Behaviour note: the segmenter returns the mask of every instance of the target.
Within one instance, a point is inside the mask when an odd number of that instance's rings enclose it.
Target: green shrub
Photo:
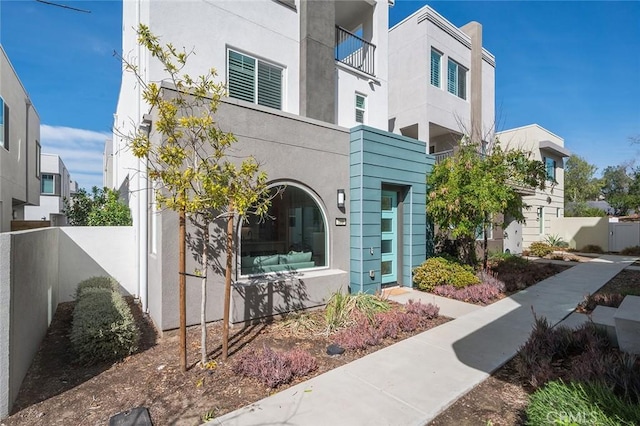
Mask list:
[[[327,332],[329,333],[354,323],[355,322],[354,315],[357,312],[362,314],[370,320],[372,320],[376,313],[385,312],[391,309],[390,303],[386,300],[376,295],[361,293],[352,295],[340,292],[336,292],[330,298],[325,308],[325,319],[327,327]]]
[[[622,255],[629,255],[636,256],[640,255],[640,246],[634,246],[632,247],[628,247],[623,249],[620,253]]]
[[[606,386],[596,383],[564,383],[560,381],[552,381],[532,394],[529,400],[529,404],[526,410],[528,425],[543,425],[548,424],[571,425],[635,425],[640,424],[640,411],[636,405],[625,401],[617,396]]]
[[[569,244],[563,240],[563,238],[558,235],[550,234],[551,235],[546,235],[544,239],[544,242],[548,244],[552,247],[557,248],[564,249],[569,247]]]
[[[417,288],[424,291],[432,291],[436,286],[445,285],[451,285],[457,288],[463,288],[480,282],[479,278],[475,275],[472,267],[467,265],[461,265],[460,263],[440,257],[434,257],[428,259],[413,271],[413,281]]]
[[[583,246],[583,248],[579,251],[586,253],[593,253],[600,254],[604,253],[603,249],[598,245],[590,244]]]
[[[118,283],[113,278],[104,276],[95,276],[97,277],[92,277],[81,282],[77,285],[75,296],[75,299],[78,300],[82,295],[85,289],[92,288],[101,288],[106,289],[112,291],[118,291]]]
[[[549,255],[554,249],[548,244],[543,242],[534,242],[530,244],[529,253],[531,256],[542,257]]]
[[[80,362],[86,364],[94,364],[98,362],[118,360],[133,353],[137,348],[137,344],[139,333],[132,314],[126,302],[119,293],[105,288],[85,288],[81,293],[74,309],[71,336],[71,342]]]

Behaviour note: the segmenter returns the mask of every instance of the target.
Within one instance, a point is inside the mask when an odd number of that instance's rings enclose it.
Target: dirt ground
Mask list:
[[[198,368],[200,329],[196,327],[188,329],[188,360],[191,366],[186,373],[180,371],[178,353],[178,331],[165,332],[161,338],[138,308],[130,301],[142,334],[139,352],[118,363],[86,367],[75,364],[68,337],[71,325],[73,303],[64,303],[59,306],[48,332],[24,381],[10,417],[0,421],[0,425],[106,425],[111,415],[140,406],[148,407],[154,425],[198,425],[205,413],[218,416],[257,401],[275,392],[255,380],[236,376],[231,370],[235,355],[252,347],[260,348],[265,344],[275,349],[298,347],[308,350],[318,360],[319,369],[309,376],[299,379],[288,386],[349,362],[395,342],[387,340],[384,344],[364,352],[348,353],[338,357],[326,356],[326,347],[331,341],[322,335],[311,333],[296,334],[278,323],[264,323],[232,329],[231,354],[226,364],[220,362],[220,323],[211,324],[208,329],[210,357],[218,361],[218,366],[210,371]],[[530,389],[518,377],[510,361],[435,419],[432,425],[524,425],[524,411]],[[623,271],[599,291],[605,292],[633,286],[640,289],[640,271]],[[447,318],[437,318],[426,328],[430,328],[446,322]]]
[[[484,381],[462,397],[429,424],[435,426],[503,426],[524,425],[526,420],[525,413],[528,397],[533,389],[524,381],[519,378],[514,366],[515,361],[511,360]],[[640,293],[640,271],[632,271],[626,270],[621,272],[596,293],[611,293],[633,289]]]
[[[252,347],[261,348],[265,345],[274,349],[289,349],[295,347],[307,350],[316,358],[319,368],[315,372],[288,385],[279,387],[277,391],[342,365],[397,341],[388,339],[381,345],[362,352],[348,352],[335,358],[326,354],[326,347],[332,342],[322,334],[312,333],[295,334],[280,323],[263,323],[242,328],[238,327],[231,330],[230,356],[226,363],[220,363],[221,339],[221,323],[213,323],[208,328],[210,358],[217,361],[217,367],[211,370],[203,369],[196,365],[200,352],[200,330],[198,326],[188,329],[187,344],[189,368],[186,373],[181,372],[179,364],[178,331],[170,331],[159,337],[150,322],[142,315],[139,308],[130,301],[142,334],[139,352],[118,363],[86,367],[75,364],[68,336],[71,328],[73,303],[63,303],[58,308],[44,340],[23,383],[10,417],[1,421],[0,425],[106,425],[114,414],[140,406],[148,407],[154,425],[196,425],[201,423],[203,415],[218,416],[255,402],[276,392],[256,380],[236,376],[231,369],[236,355]],[[448,321],[444,316],[430,321],[429,325],[410,334],[415,334]],[[410,336],[406,333],[400,339]]]

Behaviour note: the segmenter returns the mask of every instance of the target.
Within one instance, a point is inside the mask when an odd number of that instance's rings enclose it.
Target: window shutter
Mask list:
[[[357,123],[364,123],[365,105],[365,97],[360,95],[356,95],[355,104],[356,108],[355,109],[355,118]]]
[[[258,66],[258,104],[278,109],[282,109],[282,69],[259,61]]]
[[[458,90],[457,94],[460,98],[465,99],[466,99],[466,70],[462,67],[458,66],[460,67],[457,67],[459,71],[458,74]]]
[[[432,49],[431,54],[431,84],[437,87],[440,87],[440,71],[441,55]]]
[[[228,88],[230,97],[255,103],[255,59],[246,56],[230,50],[229,52],[228,75]]]
[[[448,82],[448,91],[453,94],[457,94],[457,64],[449,60],[448,63],[448,76],[447,74]]]

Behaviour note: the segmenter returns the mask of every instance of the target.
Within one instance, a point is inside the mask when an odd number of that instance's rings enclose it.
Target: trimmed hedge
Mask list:
[[[454,261],[446,259],[442,257],[434,257],[428,259],[419,266],[413,270],[413,281],[417,288],[424,291],[431,291],[437,286],[446,285],[450,285],[456,288],[464,288],[471,285],[480,283],[480,279],[475,275],[472,267],[468,265],[463,265]]]
[[[100,287],[83,286],[77,293],[79,298],[74,309],[71,336],[71,342],[80,362],[89,365],[104,361],[112,361],[119,360],[133,353],[137,348],[139,333],[132,314],[127,303],[119,293],[108,288]]]
[[[90,288],[101,288],[117,292],[119,286],[116,280],[110,277],[102,276],[95,276],[80,282],[77,286],[75,296],[75,300],[77,300],[81,297],[84,290]]]

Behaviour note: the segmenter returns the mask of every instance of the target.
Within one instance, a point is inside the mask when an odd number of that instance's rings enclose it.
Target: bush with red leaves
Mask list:
[[[294,377],[303,376],[317,369],[317,362],[310,354],[297,348],[287,352],[277,352],[265,345],[262,350],[250,350],[240,355],[238,359],[232,368],[233,372],[240,375],[254,378],[259,380],[271,388],[275,388],[282,384],[289,383]]]

